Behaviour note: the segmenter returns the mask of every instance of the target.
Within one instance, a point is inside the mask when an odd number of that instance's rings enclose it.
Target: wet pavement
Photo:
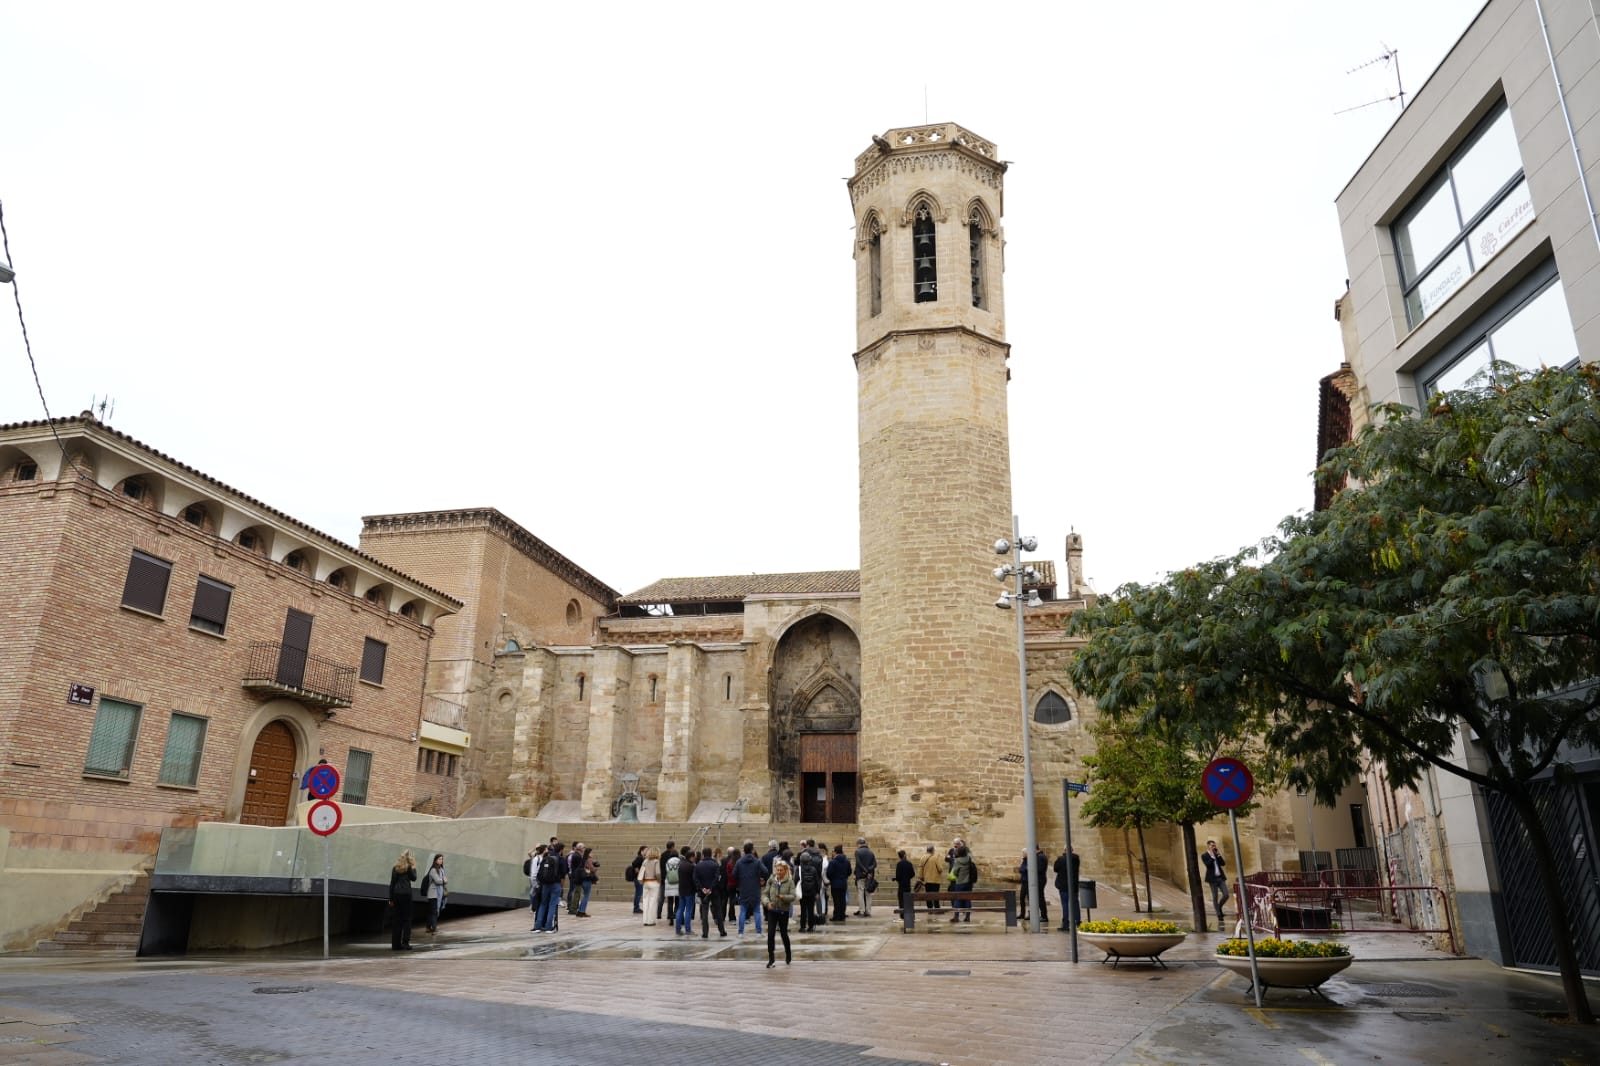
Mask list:
[[[792,932],[794,963],[767,969],[765,936],[674,936],[669,924],[643,928],[625,904],[597,904],[589,920],[565,918],[558,934],[534,934],[523,910],[445,922],[436,938],[419,930],[412,953],[392,953],[385,938],[335,941],[332,960],[323,962],[319,944],[219,957],[141,961],[122,956],[0,957],[0,1064],[390,1062],[398,1058],[445,1063],[670,1064],[908,1062],[976,1066],[1070,1062],[1117,1064],[1210,1063],[1249,1066],[1311,1064],[1600,1064],[1600,1030],[1568,1025],[1555,977],[1505,971],[1479,960],[1454,958],[1410,934],[1349,936],[1357,961],[1319,991],[1271,988],[1258,1010],[1244,980],[1211,961],[1218,935],[1194,935],[1164,955],[1168,969],[1128,959],[1114,969],[1080,941],[1080,962],[1070,962],[1070,937],[1004,929],[999,916],[980,916],[972,924],[919,923],[917,932],[904,935],[888,910],[808,934]]]

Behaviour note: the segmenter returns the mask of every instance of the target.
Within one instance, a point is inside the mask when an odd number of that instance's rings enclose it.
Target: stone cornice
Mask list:
[[[1001,349],[1005,357],[1009,357],[1010,344],[974,330],[966,326],[961,325],[916,329],[891,330],[885,333],[872,343],[854,353],[852,358],[858,365],[863,357],[872,355],[891,341],[903,337],[925,336],[935,334],[960,334],[968,336]]]
[[[620,594],[496,509],[478,508],[370,516],[363,516],[363,534],[405,533],[424,531],[454,531],[471,528],[485,528],[504,538],[523,555],[609,608],[613,607]]]

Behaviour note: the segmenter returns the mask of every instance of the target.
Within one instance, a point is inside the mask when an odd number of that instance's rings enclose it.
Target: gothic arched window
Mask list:
[[[914,301],[919,302],[937,302],[937,277],[935,231],[935,223],[930,205],[924,201],[914,207],[912,232],[914,265]]]
[[[882,312],[882,249],[881,230],[875,215],[869,221],[868,249],[869,265],[870,315],[876,316]]]
[[[1046,691],[1036,704],[1035,719],[1039,724],[1052,725],[1064,724],[1072,719],[1072,707],[1070,702],[1054,691]]]
[[[981,217],[975,209],[970,219],[968,226],[972,305],[980,309],[986,309],[987,305],[985,287],[984,254],[984,232]]]

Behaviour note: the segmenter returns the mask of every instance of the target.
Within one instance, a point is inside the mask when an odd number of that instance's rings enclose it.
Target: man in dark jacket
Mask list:
[[[762,861],[754,855],[754,842],[746,841],[743,846],[743,853],[735,864],[734,871],[739,906],[738,931],[742,936],[747,917],[753,916],[755,932],[759,935],[762,931],[761,891],[766,878]]]
[[[857,884],[859,904],[859,909],[854,913],[858,916],[871,917],[872,892],[868,890],[869,882],[875,886],[877,862],[875,855],[867,845],[865,838],[858,838],[855,860],[854,876]]]
[[[768,851],[761,856],[760,861],[764,869],[764,878],[770,878],[774,861],[781,856],[777,840],[770,840]]]
[[[727,937],[724,921],[723,876],[721,867],[714,857],[712,848],[704,847],[700,859],[693,867],[693,885],[699,901],[703,940],[708,938],[710,921],[714,918],[720,936]]]
[[[1079,903],[1077,893],[1077,886],[1080,870],[1080,858],[1076,852],[1063,853],[1056,859],[1053,868],[1056,878],[1056,887],[1061,901],[1063,922],[1060,931],[1069,933],[1079,922]]]
[[[815,850],[814,841],[808,840],[803,842],[802,850],[795,856],[796,878],[800,891],[800,932],[814,931],[816,926],[816,902],[824,881],[822,856]]]
[[[845,922],[845,909],[848,884],[851,874],[851,863],[843,853],[844,846],[837,843],[834,847],[834,854],[826,869],[827,878],[833,901],[833,910],[832,921],[841,923]]]

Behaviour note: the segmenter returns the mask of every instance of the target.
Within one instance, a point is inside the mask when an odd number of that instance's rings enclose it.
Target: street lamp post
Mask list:
[[[1016,618],[1024,788],[1025,842],[1027,853],[1027,872],[1025,889],[1029,903],[1029,931],[1036,933],[1041,931],[1040,916],[1039,865],[1031,752],[1024,620],[1023,607],[1041,605],[1036,587],[1024,595],[1024,580],[1036,582],[1039,576],[1034,569],[1021,563],[1022,550],[1032,551],[1037,548],[1037,538],[1020,536],[1020,519],[1014,514],[1012,538],[995,541],[995,554],[1012,556],[1012,563],[995,568],[993,572],[998,581],[1014,581],[1013,590],[1002,593],[994,606],[999,609],[1016,609]]]

